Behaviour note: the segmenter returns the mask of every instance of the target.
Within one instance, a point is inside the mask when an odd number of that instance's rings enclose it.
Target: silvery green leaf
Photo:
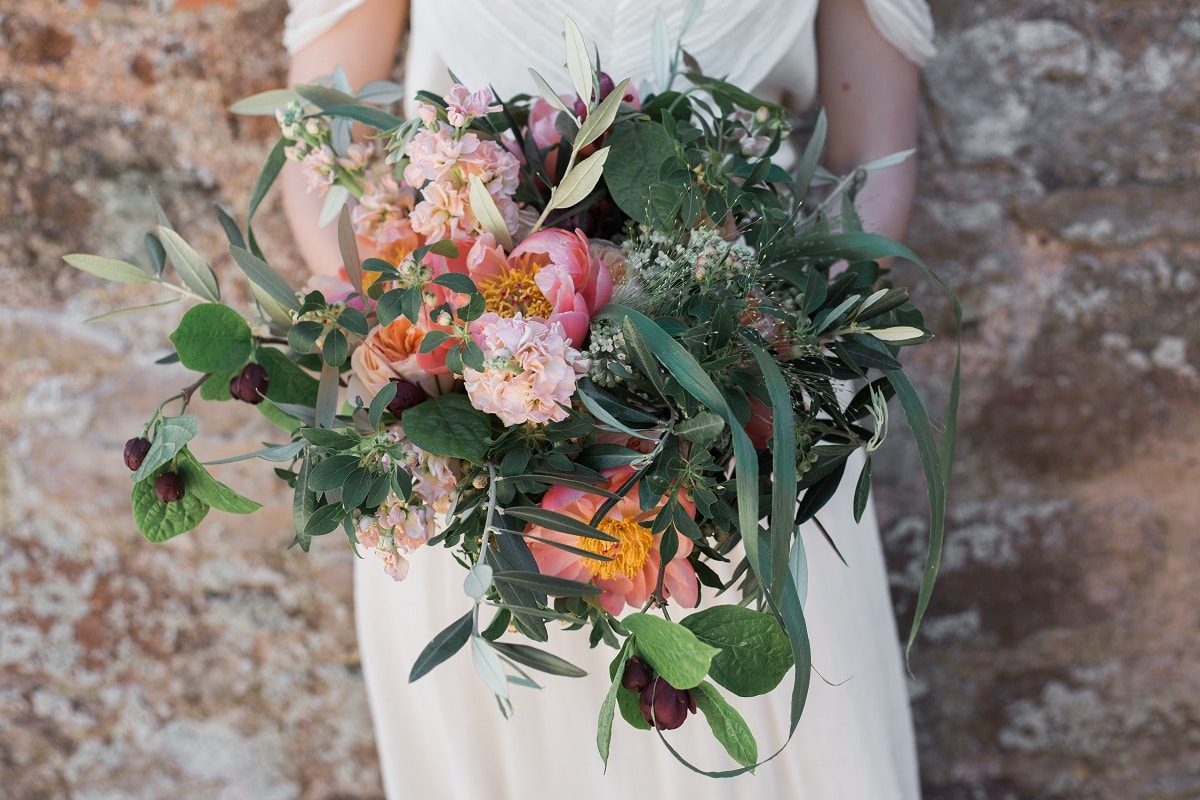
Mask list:
[[[609,153],[609,147],[604,147],[574,166],[554,191],[549,205],[551,209],[569,208],[585,199],[597,185],[603,173],[603,168]]]
[[[684,16],[681,26],[679,36],[681,40],[698,18],[703,9],[704,5],[703,0],[690,0],[685,9]]]
[[[573,111],[569,109],[559,96],[544,78],[530,67],[529,71],[545,100],[558,110],[569,115],[573,120],[575,117]]]
[[[331,428],[336,415],[339,391],[339,372],[338,368],[323,362],[315,411],[316,427]]]
[[[913,344],[933,338],[930,333],[922,329],[910,326],[896,326],[882,329],[870,329],[867,333],[882,341],[899,344]]]
[[[298,440],[286,444],[271,446],[253,452],[214,461],[203,462],[206,466],[226,464],[256,458],[271,462],[280,463],[290,461],[298,455],[306,445],[304,441]]]
[[[475,565],[468,573],[464,583],[464,591],[471,598],[477,600],[482,599],[487,593],[492,584],[493,568],[486,564],[481,563]]]
[[[273,116],[278,109],[284,108],[292,101],[299,101],[303,98],[293,89],[287,89],[272,89],[249,96],[232,104],[228,109],[232,113],[244,115]]]
[[[814,333],[819,334],[829,327],[860,299],[860,295],[852,295],[835,308],[821,313],[814,321]]]
[[[326,195],[318,220],[318,227],[325,227],[338,217],[342,208],[346,203],[350,195],[349,191],[345,186],[335,185],[330,187]]]
[[[343,205],[339,211],[338,224],[338,241],[340,253],[348,277],[351,284],[358,293],[363,293],[363,287],[361,261],[348,205]]]
[[[85,324],[92,324],[105,322],[120,317],[163,307],[178,302],[180,298],[172,298],[172,299],[156,303],[116,310],[92,317],[85,320]]]
[[[480,636],[472,634],[471,639],[473,661],[476,671],[487,687],[499,698],[506,699],[509,694],[508,682],[503,665],[498,655],[488,642]]]
[[[670,79],[671,69],[668,36],[665,20],[660,10],[656,10],[652,24],[651,61],[657,87],[660,93],[667,91],[670,86]]]
[[[591,99],[595,93],[594,88],[594,77],[585,41],[582,33],[578,26],[571,17],[567,16],[565,20],[565,35],[567,62],[567,69],[576,92],[586,105],[591,106]]]
[[[503,217],[494,199],[483,184],[478,175],[472,173],[469,178],[469,197],[471,209],[484,228],[495,237],[498,243],[507,251],[512,249],[513,241]]]
[[[113,282],[131,284],[155,282],[155,278],[144,270],[136,265],[123,261],[90,254],[71,254],[63,257],[65,262],[77,269]]]
[[[300,307],[296,292],[279,273],[263,260],[244,249],[235,245],[230,245],[230,252],[235,261],[247,276],[253,287],[260,289],[278,304],[286,309],[295,310]],[[290,325],[290,315],[284,318]]]
[[[205,260],[173,229],[159,225],[158,235],[171,262],[185,284],[194,292],[210,302],[221,302],[215,274]]]
[[[348,77],[343,67],[340,64],[335,66],[332,75],[332,82],[333,88],[347,94],[351,94],[352,90]]]
[[[597,139],[607,131],[614,121],[630,81],[627,77],[590,113],[581,126],[576,137],[575,148],[580,150]]]
[[[859,168],[867,171],[876,170],[896,165],[905,161],[915,153],[915,149],[904,150],[864,164]]]
[[[404,97],[404,88],[403,84],[385,80],[376,80],[365,84],[357,93],[358,100],[379,105],[387,105],[402,101]]]
[[[148,477],[159,468],[170,461],[198,432],[198,419],[191,415],[181,415],[173,417],[165,417],[155,432],[150,449],[139,468],[131,475],[131,480],[136,483]]]

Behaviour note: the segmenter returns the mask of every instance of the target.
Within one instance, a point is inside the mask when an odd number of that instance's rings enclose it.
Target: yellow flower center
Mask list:
[[[649,529],[631,520],[620,520],[604,519],[597,526],[599,530],[616,538],[618,542],[610,542],[592,538],[580,537],[578,546],[582,549],[609,557],[612,561],[602,561],[588,558],[582,559],[592,576],[610,580],[620,574],[630,578],[637,576],[644,567],[653,545],[653,537]]]
[[[535,282],[535,277],[542,267],[536,264],[507,269],[496,275],[484,279],[477,285],[486,300],[486,310],[495,313],[504,318],[512,318],[519,312],[526,317],[549,318],[553,310],[552,306]]]

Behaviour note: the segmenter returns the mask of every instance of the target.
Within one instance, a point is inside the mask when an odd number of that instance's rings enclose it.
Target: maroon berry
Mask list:
[[[613,79],[608,73],[601,71],[599,78],[599,82],[600,100],[603,101],[614,90],[615,86]]]
[[[402,379],[394,378],[390,381],[395,384],[397,388],[396,395],[388,405],[386,409],[398,418],[404,410],[411,408],[425,401],[428,397],[424,390],[412,383]]]
[[[234,398],[250,404],[259,404],[267,391],[269,382],[267,372],[260,364],[249,363],[242,370],[230,383],[230,393]]]
[[[161,501],[167,503],[177,502],[185,496],[183,479],[175,471],[168,470],[160,475],[155,484],[155,492]]]
[[[137,437],[129,439],[125,444],[124,451],[124,464],[132,471],[136,471],[141,465],[151,446],[150,441],[144,437]]]
[[[633,692],[641,692],[654,678],[654,672],[647,663],[638,656],[633,656],[627,662],[622,677],[622,686],[626,689]]]
[[[690,691],[677,689],[669,684],[661,676],[643,689],[639,699],[639,708],[646,721],[660,730],[672,730],[681,726],[686,719],[689,712],[694,713],[696,709],[695,700]]]

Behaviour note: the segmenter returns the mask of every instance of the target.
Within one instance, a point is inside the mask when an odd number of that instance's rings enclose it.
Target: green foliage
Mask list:
[[[177,328],[170,337],[184,366],[196,371],[231,375],[241,369],[247,362],[253,349],[253,338],[251,330],[243,318],[234,310],[218,303],[207,303],[192,307],[184,315]]]
[[[720,650],[713,658],[709,673],[712,679],[735,694],[745,697],[761,695],[772,690],[794,664],[787,635],[773,615],[734,605],[720,605],[692,614],[679,622],[701,641]]]
[[[643,613],[628,614],[621,622],[636,638],[636,650],[651,666],[655,672],[676,688],[690,689],[698,685],[708,675],[713,659],[720,651],[704,642],[686,627],[662,618]]]
[[[491,427],[491,416],[474,408],[466,396],[459,394],[447,394],[429,400],[404,412],[403,421],[406,434],[419,448],[434,454],[481,463],[487,451]]]

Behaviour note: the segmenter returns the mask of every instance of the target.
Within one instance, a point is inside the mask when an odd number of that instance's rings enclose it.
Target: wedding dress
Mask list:
[[[589,651],[585,634],[557,631],[548,647],[590,672],[583,680],[544,676],[542,691],[514,689],[514,716],[506,721],[474,671],[468,647],[414,684],[407,683],[413,661],[429,640],[471,606],[462,588],[465,573],[445,551],[430,549],[410,555],[411,569],[405,582],[394,583],[373,559],[355,561],[355,597],[359,643],[388,798],[508,798],[519,800],[633,797],[706,799],[748,797],[806,800],[910,800],[919,796],[915,747],[900,653],[874,511],[869,507],[860,525],[852,523],[853,478],[820,515],[847,564],[810,525],[802,534],[809,564],[806,617],[811,637],[814,673],[806,708],[795,737],[781,755],[751,774],[721,781],[698,775],[674,760],[653,732],[632,729],[617,716],[606,775],[595,747],[596,718],[608,686],[608,664],[615,652],[604,646]],[[526,68],[533,67],[559,90],[567,91],[561,33],[564,13],[569,13],[600,50],[603,68],[615,78],[651,76],[651,18],[660,5],[670,31],[679,30],[684,3],[640,0],[564,4],[546,0],[470,0],[461,3],[412,0],[405,86],[439,91],[448,88],[447,67],[471,89],[492,85],[501,97],[534,90]],[[814,21],[818,0],[741,0],[736,4],[710,2],[683,42],[707,72],[802,108],[812,101],[816,84]],[[924,0],[866,0],[867,9],[882,35],[915,63],[932,54],[930,18]],[[758,738],[761,756],[773,753],[787,738],[790,677],[770,696],[735,701]],[[318,36],[363,0],[294,0],[284,40],[293,51]],[[666,736],[693,763],[709,771],[734,767],[698,714]],[[862,460],[854,459],[846,473],[856,477]]]

